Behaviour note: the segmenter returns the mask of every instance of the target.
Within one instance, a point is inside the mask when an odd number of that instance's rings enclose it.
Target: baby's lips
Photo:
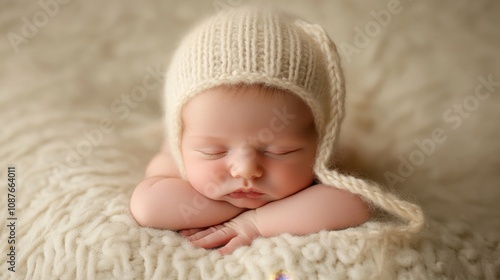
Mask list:
[[[235,199],[250,198],[257,198],[263,195],[262,193],[250,191],[250,192],[237,191],[229,194],[230,197]]]

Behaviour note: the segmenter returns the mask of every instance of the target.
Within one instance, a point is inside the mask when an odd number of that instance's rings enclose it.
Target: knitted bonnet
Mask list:
[[[185,171],[181,154],[181,141],[182,127],[181,112],[183,107],[188,101],[199,93],[220,85],[253,84],[261,84],[285,90],[299,96],[309,107],[313,115],[318,136],[318,145],[314,171],[317,179],[325,184],[349,191],[360,196],[366,201],[395,215],[407,223],[391,227],[398,232],[404,234],[419,231],[423,224],[423,216],[419,207],[382,191],[376,184],[350,176],[341,174],[331,167],[335,153],[341,123],[343,119],[345,91],[343,74],[338,53],[334,44],[320,26],[311,24],[275,10],[251,7],[244,7],[221,12],[205,20],[187,35],[173,55],[166,77],[164,99],[166,134],[171,153],[175,160],[181,174],[185,179]]]

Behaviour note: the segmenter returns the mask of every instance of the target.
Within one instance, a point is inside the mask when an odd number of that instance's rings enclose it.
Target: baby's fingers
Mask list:
[[[222,254],[223,255],[232,253],[235,249],[239,248],[239,247],[248,245],[252,242],[249,239],[241,236],[236,236],[236,237],[230,240],[225,246],[218,250],[220,254]]]
[[[190,241],[194,241],[202,238],[217,231],[218,230],[224,226],[220,225],[217,225],[219,226],[213,226],[209,228],[204,229],[194,232],[193,232],[189,235],[187,239]]]
[[[178,232],[181,236],[186,237],[191,236],[201,231],[202,231],[206,230],[202,228],[196,228],[194,229],[187,229],[178,231]]]
[[[236,231],[230,228],[221,226],[222,227],[217,230],[207,234],[203,232],[198,233],[191,237],[189,239],[194,246],[201,247],[206,249],[218,247],[226,244],[230,240],[237,235]]]

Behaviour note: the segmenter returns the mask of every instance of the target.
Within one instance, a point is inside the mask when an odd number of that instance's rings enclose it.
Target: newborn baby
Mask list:
[[[249,245],[256,237],[268,237],[284,233],[302,235],[325,230],[337,230],[360,225],[370,218],[368,203],[374,202],[390,212],[406,217],[398,205],[400,201],[359,179],[343,175],[331,166],[336,156],[336,146],[344,109],[344,82],[338,54],[333,43],[321,28],[276,11],[253,8],[240,8],[220,13],[205,21],[187,35],[174,55],[166,77],[165,106],[166,141],[162,149],[151,161],[147,168],[145,178],[136,188],[131,199],[131,212],[138,223],[143,226],[178,231],[196,246],[207,248],[221,247],[218,252],[226,254],[243,245]]]
[[[182,110],[183,127],[181,148],[187,179],[182,180],[167,146],[150,163],[146,172],[146,179],[137,187],[132,199],[132,212],[140,225],[173,230],[182,230],[181,234],[189,236],[194,245],[209,248],[229,243],[220,250],[227,253],[259,236],[271,236],[286,232],[297,234],[305,234],[327,229],[339,229],[363,223],[368,217],[368,208],[360,198],[348,192],[315,183],[313,169],[317,148],[317,135],[312,114],[306,104],[291,93],[259,85],[219,86],[199,94],[188,102]],[[202,232],[197,229],[214,226]]]

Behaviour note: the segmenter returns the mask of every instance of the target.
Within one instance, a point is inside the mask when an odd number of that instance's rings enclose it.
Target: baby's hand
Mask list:
[[[201,231],[191,230],[181,232],[181,235],[188,236],[188,240],[195,246],[207,249],[218,247],[224,245],[226,245],[218,250],[221,254],[226,254],[230,253],[239,247],[251,244],[252,240],[260,236],[261,236],[256,224],[256,212],[253,210],[249,210],[221,225],[213,226],[207,229]]]

